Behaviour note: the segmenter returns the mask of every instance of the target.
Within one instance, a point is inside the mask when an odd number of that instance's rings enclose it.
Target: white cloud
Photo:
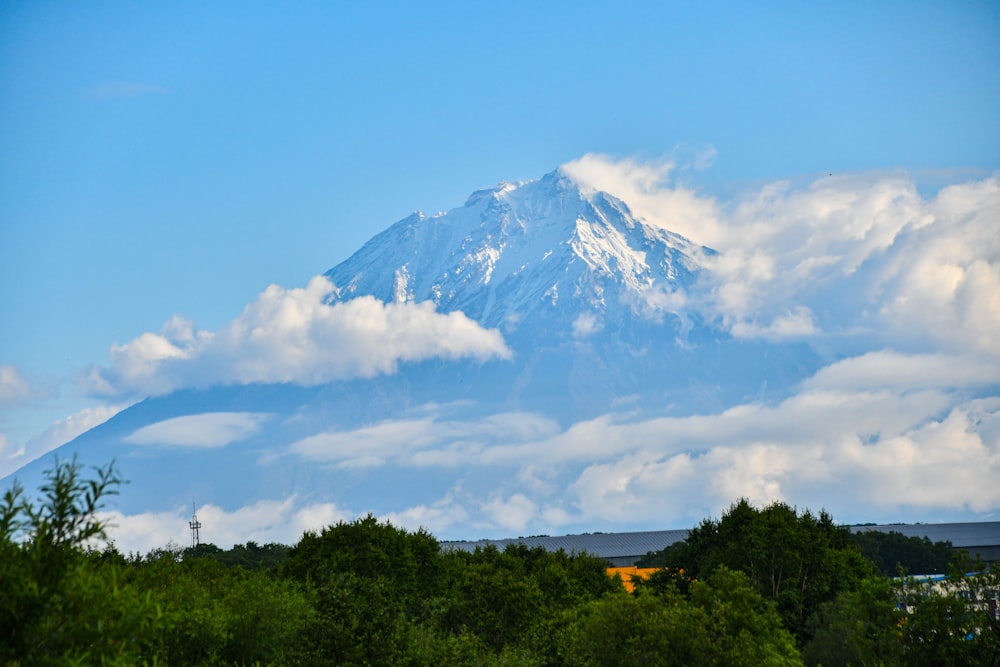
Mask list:
[[[727,203],[672,182],[674,164],[612,159],[602,155],[588,155],[561,168],[584,189],[605,190],[625,200],[638,216],[720,251],[702,258],[708,270],[680,304],[728,327],[738,337],[801,338],[862,332],[886,345],[894,343],[962,351],[969,349],[1000,357],[1000,238],[995,225],[1000,216],[1000,182],[997,177],[946,187],[930,199],[921,196],[913,180],[904,174],[867,174],[823,178],[803,187],[784,182],[769,184]]]
[[[572,325],[573,335],[578,338],[585,338],[599,331],[603,328],[603,324],[598,318],[596,314],[591,312],[584,312],[577,316]]]
[[[848,391],[887,389],[902,391],[930,388],[974,387],[1000,384],[1000,360],[978,358],[970,355],[930,354],[905,355],[891,350],[881,350],[846,359],[822,368],[803,385],[808,389],[822,389]]]
[[[369,296],[330,305],[325,300],[334,287],[325,277],[314,277],[305,288],[286,289],[272,285],[237,318],[218,332],[197,331],[190,323],[174,317],[159,334],[146,333],[126,344],[111,347],[111,368],[93,368],[88,382],[93,392],[111,395],[156,395],[182,388],[218,384],[279,383],[320,384],[338,379],[365,377],[395,372],[399,363],[434,358],[455,359],[469,357],[477,359],[509,358],[511,354],[498,330],[486,330],[459,312],[437,314],[432,303],[383,303]]]
[[[1000,240],[996,225],[1000,217],[1000,182],[994,177],[980,182],[951,186],[942,190],[926,207],[929,218],[925,224],[899,237],[878,277],[885,296],[880,305],[880,320],[900,336],[907,336],[914,330],[927,333],[938,343],[949,347],[970,349],[1000,357],[1000,336],[995,335],[1000,328]]]
[[[8,364],[4,364],[0,366],[0,407],[8,406],[33,395],[34,391],[31,383],[27,380],[16,366]]]
[[[505,498],[498,495],[491,498],[482,505],[482,510],[489,519],[491,524],[515,533],[522,531],[537,516],[539,509],[536,503],[523,494],[517,493]]]
[[[732,325],[731,331],[733,335],[739,338],[761,338],[774,340],[806,337],[817,333],[811,310],[803,306],[799,306],[777,317],[768,326],[761,326],[755,323],[742,321],[736,322]]]
[[[714,247],[719,246],[716,242],[725,237],[725,231],[721,224],[718,204],[710,198],[700,196],[692,190],[684,187],[669,187],[669,177],[675,166],[672,162],[644,162],[632,159],[618,160],[595,154],[589,154],[565,164],[560,169],[583,189],[605,191],[625,201],[634,212],[651,222],[655,222],[694,241]]]
[[[718,513],[736,498],[745,497],[759,504],[778,499],[813,509],[827,508],[840,520],[867,520],[893,516],[904,508],[924,512],[946,510],[984,512],[1000,507],[1000,492],[993,480],[1000,478],[1000,399],[980,399],[957,405],[938,418],[931,409],[915,410],[914,403],[870,396],[876,405],[889,411],[919,413],[920,418],[899,419],[896,426],[868,432],[865,418],[853,422],[854,408],[833,410],[829,420],[806,422],[797,435],[788,434],[787,422],[811,417],[803,407],[804,399],[767,412],[776,422],[770,430],[751,423],[746,431],[729,429],[721,415],[705,420],[706,432],[718,431],[719,438],[691,438],[679,453],[668,435],[644,447],[632,447],[605,461],[589,462],[569,488],[579,509],[578,521],[591,524],[601,520],[625,524],[638,521],[681,526]]]
[[[197,515],[202,527],[200,531],[201,541],[227,549],[233,545],[254,541],[260,544],[272,542],[295,544],[306,530],[316,531],[339,521],[352,519],[354,514],[331,503],[320,503],[298,506],[294,495],[281,500],[264,500],[230,511],[211,504],[197,508]],[[143,554],[155,548],[163,548],[172,543],[183,547],[190,545],[190,508],[178,507],[170,511],[126,515],[116,511],[103,513],[101,517],[112,522],[109,536],[123,553],[137,552]]]
[[[375,474],[399,475],[398,468],[412,467],[415,476],[433,465],[459,471],[460,481],[441,499],[407,504],[380,517],[412,531],[422,526],[439,536],[473,537],[549,533],[568,527],[683,527],[720,512],[741,495],[759,504],[778,499],[803,507],[830,510],[839,521],[891,520],[916,513],[932,521],[936,512],[986,513],[1000,507],[1000,420],[1000,397],[969,398],[992,384],[992,367],[976,368],[975,358],[879,351],[835,362],[802,384],[797,393],[775,405],[746,404],[709,414],[634,420],[611,414],[562,428],[538,415],[503,413],[468,422],[442,418],[443,406],[425,406],[421,416],[303,440],[291,449],[298,455],[330,465],[365,465],[365,456],[394,467],[365,472],[375,481]],[[334,504],[297,505],[293,497],[278,501],[263,501],[229,512],[210,505],[198,510],[205,540],[224,546],[248,540],[294,542],[302,532],[355,516]],[[186,507],[172,512],[125,517],[116,514],[121,544],[141,550],[187,540]]]
[[[142,427],[125,438],[126,442],[144,445],[160,445],[184,447],[221,447],[247,438],[258,432],[263,422],[269,418],[270,414],[260,413],[232,412],[214,412],[178,417],[158,422]]]
[[[440,535],[455,527],[468,525],[469,519],[469,512],[458,497],[460,489],[456,487],[448,492],[444,497],[429,505],[423,504],[407,508],[398,512],[391,512],[379,518],[395,526],[414,531],[423,528],[435,535]]]
[[[440,419],[434,414],[417,419],[392,420],[351,430],[326,432],[307,437],[290,445],[289,451],[304,458],[348,468],[375,467],[390,462],[421,466],[445,466],[460,465],[489,445],[496,443],[523,443],[545,437],[558,431],[558,425],[552,420],[531,413],[513,412],[497,414],[474,420],[456,420]]]
[[[8,442],[6,447],[0,447],[0,478],[14,472],[24,465],[65,444],[87,431],[103,423],[124,409],[128,405],[102,405],[96,407],[86,408],[53,423],[41,433],[29,439],[19,448]],[[13,450],[8,452],[4,449]]]

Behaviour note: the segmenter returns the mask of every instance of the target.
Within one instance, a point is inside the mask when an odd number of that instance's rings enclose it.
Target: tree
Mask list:
[[[811,637],[801,651],[807,665],[821,665],[825,667],[902,664],[903,655],[902,626],[906,614],[899,607],[899,596],[890,579],[882,576],[873,576],[863,581],[856,590],[840,592],[834,600],[822,604],[809,623]]]
[[[531,626],[539,622],[544,612],[545,600],[537,579],[529,574],[523,557],[527,552],[514,549],[509,552],[500,552],[492,547],[462,559],[464,563],[453,582],[452,595],[447,598],[444,625],[453,634],[469,632],[477,636],[495,651],[518,641]]]
[[[4,495],[0,510],[0,663],[9,664],[85,663],[90,664],[136,664],[154,655],[163,619],[152,598],[123,581],[116,559],[88,558],[87,548],[106,538],[106,522],[98,515],[107,496],[115,494],[121,481],[113,464],[97,469],[94,478],[84,479],[81,466],[75,458],[68,462],[56,459],[40,489],[40,499],[28,498],[17,481]]]
[[[954,553],[951,543],[946,541],[932,542],[928,537],[908,537],[896,531],[884,532],[873,530],[863,530],[852,533],[852,539],[858,546],[865,557],[870,560],[883,575],[890,577],[897,576],[902,568],[903,574],[946,574],[949,570],[949,564]]]
[[[935,581],[917,578],[904,578],[896,581],[897,594],[905,611],[901,632],[906,664],[915,666],[952,665],[957,667],[970,666],[1000,665],[1000,624],[997,617],[997,597],[1000,592],[1000,572],[988,572],[982,562],[972,563],[965,559],[957,559],[948,577]]]
[[[313,597],[318,619],[313,640],[324,660],[332,664],[366,663],[371,664],[393,664],[401,660],[409,625],[426,616],[441,593],[441,556],[438,541],[424,530],[410,532],[379,521],[371,515],[349,522],[341,522],[318,533],[307,532],[293,548],[279,568],[279,578],[305,584]]]
[[[159,550],[130,565],[129,576],[134,585],[151,595],[163,611],[163,627],[160,656],[166,664],[314,664],[312,638],[316,621],[316,614],[310,598],[296,582],[278,580],[259,570],[245,570],[240,567],[228,568],[210,556],[181,558],[181,551]]]
[[[808,511],[799,513],[787,504],[776,502],[761,509],[754,508],[746,499],[740,499],[717,521],[707,519],[689,533],[687,539],[670,546],[656,556],[660,563],[683,571],[687,579],[694,580],[708,576],[720,566],[744,572],[760,595],[776,602],[785,626],[803,641],[807,636],[806,620],[822,603],[832,600],[841,590],[852,590],[873,570],[853,542],[848,529],[834,524],[831,516],[825,512],[815,515]]]
[[[782,626],[773,602],[763,599],[751,585],[746,575],[721,567],[704,580],[692,582],[687,597],[676,588],[666,587],[653,592],[645,585],[638,586],[636,595],[609,596],[570,611],[576,618],[562,634],[562,652],[568,665],[756,665],[795,666],[801,663],[793,638]]]
[[[554,662],[559,652],[554,640],[564,612],[578,605],[612,594],[624,594],[622,587],[606,575],[606,560],[584,554],[569,555],[564,551],[550,552],[541,547],[530,548],[522,544],[511,544],[501,551],[493,546],[471,552],[456,550],[444,554],[446,592],[438,624],[451,635],[472,634],[498,654],[515,649],[525,650]]]

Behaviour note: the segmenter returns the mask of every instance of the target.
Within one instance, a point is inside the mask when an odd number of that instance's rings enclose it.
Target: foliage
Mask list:
[[[258,570],[275,573],[287,557],[290,550],[288,546],[276,543],[258,544],[254,540],[243,544],[237,544],[228,550],[224,550],[213,544],[205,543],[184,550],[182,556],[185,560],[193,558],[211,558],[227,568],[240,567],[246,570]]]
[[[841,590],[853,590],[871,572],[872,567],[853,543],[848,529],[834,524],[832,517],[825,512],[815,515],[808,511],[800,513],[784,503],[776,502],[761,509],[754,508],[746,499],[740,499],[718,521],[706,519],[690,532],[687,539],[670,546],[658,556],[662,564],[682,570],[689,580],[704,578],[721,566],[744,572],[760,595],[776,602],[785,626],[802,641],[807,635],[806,619],[823,603],[834,599]]]
[[[852,540],[859,548],[864,556],[873,563],[879,572],[888,577],[897,576],[901,570],[907,574],[947,574],[953,551],[951,543],[942,541],[933,542],[926,537],[908,537],[896,531],[884,532],[873,530],[862,530],[852,533]]]
[[[856,590],[841,592],[834,600],[824,603],[810,621],[811,638],[803,648],[802,655],[806,664],[833,667],[852,665],[889,665],[900,664],[903,654],[903,646],[900,628],[905,615],[898,605],[898,595],[890,580],[884,577],[873,577],[863,581]]]
[[[510,544],[502,552],[493,546],[471,552],[452,551],[445,554],[447,591],[437,624],[449,634],[472,634],[494,651],[509,654],[512,649],[527,651],[540,659],[552,660],[557,653],[554,634],[565,609],[612,594],[625,594],[620,584],[607,577],[605,560],[584,554],[568,555],[563,551],[549,552],[540,547],[531,548],[520,544]]]
[[[341,522],[318,533],[307,532],[291,550],[280,568],[281,575],[302,582],[322,583],[333,573],[349,573],[369,581],[384,581],[398,597],[412,599],[433,597],[439,585],[440,547],[438,540],[422,529],[413,533],[379,521],[371,514],[351,522]]]
[[[369,515],[351,522],[341,522],[318,533],[306,533],[290,551],[279,569],[279,576],[306,586],[313,598],[320,628],[312,639],[319,652],[333,664],[392,664],[400,660],[404,652],[408,626],[412,619],[422,617],[441,591],[441,557],[438,541],[424,530],[410,532],[379,521]]]
[[[568,665],[666,665],[685,664],[720,665],[801,665],[793,637],[784,629],[772,602],[764,600],[752,587],[744,574],[721,567],[705,580],[692,583],[688,597],[675,588],[667,587],[652,593],[648,587],[640,587],[637,596],[611,596],[586,604],[564,633],[562,652]]]
[[[898,596],[906,613],[901,628],[901,637],[906,664],[918,666],[944,665],[963,666],[1000,665],[1000,626],[997,619],[996,601],[1000,588],[1000,573],[985,571],[982,563],[956,562],[949,576],[936,582],[911,578],[899,579],[896,584]]]
[[[154,652],[161,613],[148,593],[124,583],[114,565],[101,566],[98,560],[88,558],[87,546],[105,537],[106,524],[97,516],[105,497],[114,493],[120,481],[113,464],[97,469],[95,478],[83,479],[81,466],[75,458],[68,462],[57,460],[48,471],[38,499],[29,498],[16,482],[5,494],[0,509],[0,660],[4,664],[134,664]]]

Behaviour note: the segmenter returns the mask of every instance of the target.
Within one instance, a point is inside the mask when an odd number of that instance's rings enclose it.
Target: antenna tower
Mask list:
[[[192,548],[197,547],[200,543],[200,536],[199,532],[202,525],[197,518],[195,503],[192,503],[193,512],[191,520],[189,521],[189,525],[191,532]]]

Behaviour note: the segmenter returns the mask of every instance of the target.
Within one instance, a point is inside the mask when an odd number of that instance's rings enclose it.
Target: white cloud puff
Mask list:
[[[16,366],[8,364],[2,364],[0,367],[0,407],[11,405],[23,399],[30,397],[34,392],[32,385],[23,375]]]
[[[598,318],[596,314],[591,312],[584,312],[577,316],[572,325],[573,335],[578,338],[585,338],[599,331],[603,328],[603,324]]]
[[[386,514],[379,518],[399,527],[414,531],[424,528],[437,536],[447,532],[457,526],[463,526],[468,524],[470,515],[464,504],[458,497],[460,489],[456,488],[451,490],[442,498],[430,504],[422,504]]]
[[[331,503],[297,505],[295,495],[281,500],[264,500],[230,511],[211,504],[197,508],[197,515],[202,527],[200,531],[200,540],[227,549],[233,545],[254,541],[260,544],[275,542],[294,545],[306,530],[317,531],[328,525],[353,518],[353,514]],[[162,548],[168,545],[189,546],[190,532],[188,524],[191,508],[178,507],[170,511],[125,515],[118,511],[102,513],[101,517],[110,522],[109,536],[121,552],[144,554],[153,549]]]
[[[120,404],[116,405],[103,405],[85,408],[63,419],[55,421],[41,433],[29,439],[18,447],[8,442],[6,448],[0,446],[0,478],[14,472],[19,468],[70,441],[85,432],[103,423],[128,406]]]
[[[535,502],[522,493],[516,493],[506,498],[498,495],[491,498],[482,505],[482,510],[489,519],[492,525],[497,526],[513,533],[521,532],[536,516],[539,510]]]
[[[735,322],[732,326],[731,331],[733,335],[739,338],[759,338],[775,340],[806,337],[816,333],[817,329],[814,323],[811,310],[807,307],[799,306],[777,317],[768,326],[762,326],[755,323],[743,321]]]
[[[285,289],[272,284],[230,324],[217,332],[197,331],[190,323],[174,317],[159,334],[146,333],[126,344],[111,347],[111,368],[93,368],[88,379],[92,392],[113,395],[158,395],[182,388],[221,384],[278,383],[321,384],[329,381],[394,373],[399,363],[437,358],[454,359],[469,357],[474,359],[509,358],[511,354],[498,330],[485,330],[460,312],[437,314],[433,303],[383,303],[369,296],[331,305],[325,301],[334,286],[323,276],[314,277],[305,288]]]
[[[260,413],[232,412],[214,412],[178,417],[158,422],[142,427],[126,437],[125,441],[133,444],[207,448],[221,447],[247,438],[258,432],[263,422],[269,418],[270,414]]]
[[[558,426],[554,421],[538,415],[521,412],[497,414],[474,420],[456,420],[440,419],[435,415],[414,419],[392,420],[351,430],[326,432],[307,437],[290,445],[289,451],[303,458],[344,468],[377,467],[389,462],[420,466],[441,466],[462,465],[488,445],[531,442],[558,432]]]
[[[720,251],[701,259],[707,268],[698,284],[689,290],[683,305],[725,325],[736,336],[759,338],[799,338],[856,333],[880,337],[883,345],[895,343],[1000,354],[1000,238],[995,225],[1000,216],[1000,182],[996,176],[980,181],[949,186],[928,199],[920,194],[914,181],[905,174],[878,174],[825,177],[803,187],[787,182],[770,183],[729,203],[670,182],[674,165],[588,155],[561,168],[583,188],[608,191],[624,200],[640,217]]]
[[[932,354],[918,354],[908,355],[889,350],[880,350],[843,360],[820,369],[814,376],[804,383],[805,388],[850,391],[893,389],[900,391],[934,388],[975,387],[1000,384],[1000,360],[980,358],[972,355]]]

